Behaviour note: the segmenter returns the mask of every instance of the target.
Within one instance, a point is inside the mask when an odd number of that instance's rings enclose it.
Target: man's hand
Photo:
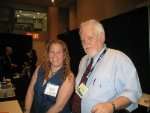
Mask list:
[[[114,111],[112,103],[108,102],[106,103],[101,103],[97,104],[92,108],[91,113],[113,113]]]

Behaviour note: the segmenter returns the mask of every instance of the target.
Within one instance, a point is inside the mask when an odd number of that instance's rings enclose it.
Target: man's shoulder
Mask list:
[[[109,55],[110,53],[109,57],[110,55],[112,59],[112,56],[115,60],[115,61],[127,63],[128,62],[132,62],[129,56],[124,53],[123,51],[114,49],[109,49]]]
[[[84,62],[85,61],[89,58],[88,55],[84,55],[81,59],[80,61]]]
[[[110,54],[113,54],[118,56],[122,56],[126,57],[127,56],[123,51],[115,49],[109,48],[108,50]]]

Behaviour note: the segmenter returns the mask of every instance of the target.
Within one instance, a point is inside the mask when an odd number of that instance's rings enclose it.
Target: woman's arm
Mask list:
[[[39,69],[39,68],[38,66],[34,73],[30,82],[30,84],[28,88],[25,100],[25,104],[24,113],[30,113],[30,111],[33,99],[34,93],[34,87],[37,80],[37,73]]]
[[[64,107],[70,98],[74,90],[74,75],[71,73],[66,79],[60,88],[56,101],[56,103],[50,108],[49,109],[47,113],[58,113],[63,110]]]

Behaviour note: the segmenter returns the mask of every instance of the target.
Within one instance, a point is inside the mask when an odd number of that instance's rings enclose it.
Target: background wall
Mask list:
[[[77,28],[78,26],[81,22],[91,18],[96,18],[94,19],[100,20],[112,17],[122,13],[127,12],[136,8],[139,7],[146,5],[150,4],[149,3],[149,0],[77,0],[76,8],[77,9],[73,11],[71,6],[70,14],[71,13],[70,15],[77,15],[77,22],[73,20],[72,20],[72,16],[70,16],[70,21],[71,21],[70,24],[70,29],[74,28],[74,25],[75,23]]]
[[[47,57],[46,56],[46,41],[42,40],[33,40],[33,49],[36,50],[37,55],[37,59],[38,59],[36,63],[36,65],[38,65],[42,63]]]

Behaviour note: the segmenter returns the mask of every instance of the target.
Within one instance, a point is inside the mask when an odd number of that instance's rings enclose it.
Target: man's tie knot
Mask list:
[[[93,62],[93,58],[92,57],[88,66],[87,65],[87,70],[89,70],[88,74],[91,70]]]

